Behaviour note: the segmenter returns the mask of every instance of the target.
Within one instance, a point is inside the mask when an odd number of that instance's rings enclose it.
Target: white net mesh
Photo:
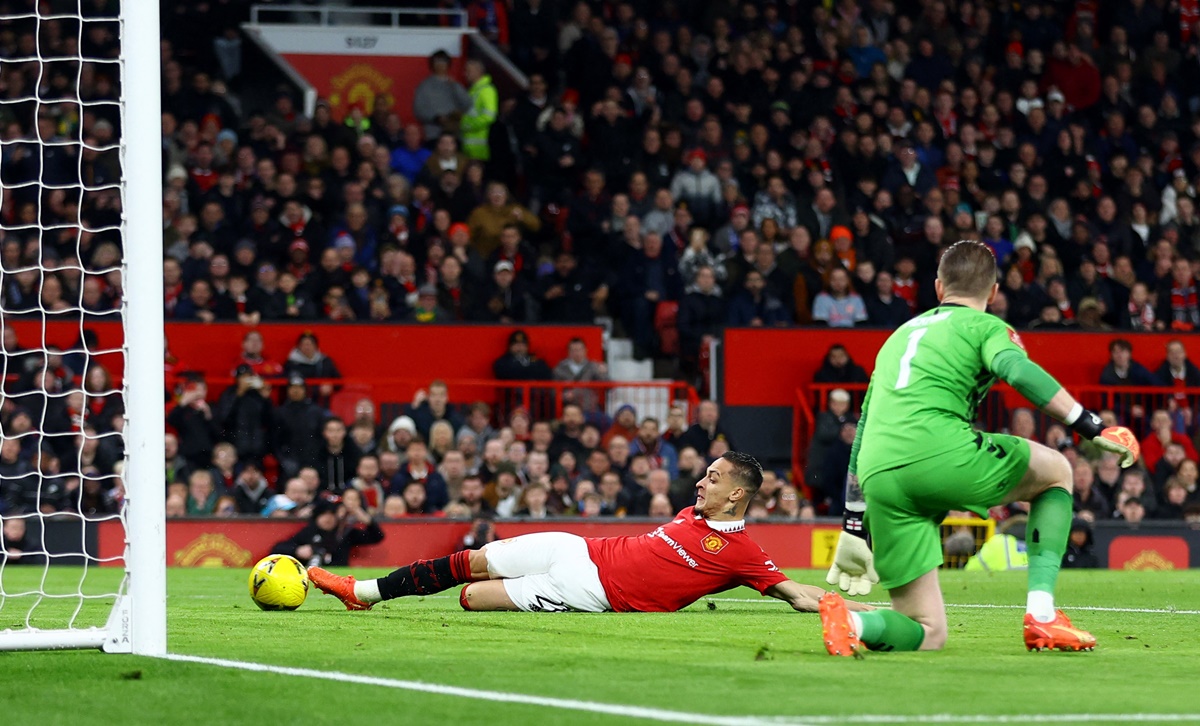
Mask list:
[[[0,327],[3,331],[2,389],[0,401],[0,639],[19,631],[102,627],[123,585],[124,354],[122,327],[122,129],[120,27],[116,3],[105,0],[0,0]],[[114,552],[102,552],[101,539],[115,536]]]

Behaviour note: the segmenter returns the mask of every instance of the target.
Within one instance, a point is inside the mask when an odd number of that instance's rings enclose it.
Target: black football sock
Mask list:
[[[380,595],[383,601],[405,596],[434,594],[471,580],[471,575],[469,559],[470,551],[465,551],[432,560],[427,559],[419,560],[398,569],[386,576],[377,580]]]

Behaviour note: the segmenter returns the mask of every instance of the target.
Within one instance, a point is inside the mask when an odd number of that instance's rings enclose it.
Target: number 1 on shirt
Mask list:
[[[917,351],[919,342],[924,335],[928,332],[928,328],[922,328],[914,329],[909,335],[907,346],[905,351],[899,362],[899,374],[893,390],[900,390],[904,388],[909,384],[911,375],[911,363]]]

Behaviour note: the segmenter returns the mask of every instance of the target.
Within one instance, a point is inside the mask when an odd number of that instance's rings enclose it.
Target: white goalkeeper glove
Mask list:
[[[849,532],[843,531],[839,537],[832,564],[826,576],[826,582],[839,588],[852,596],[868,595],[873,585],[880,581],[873,564],[873,553],[865,539]]]
[[[1120,458],[1120,464],[1122,468],[1127,468],[1131,466],[1136,462],[1138,455],[1128,446],[1112,438],[1110,438],[1102,434],[1096,436],[1091,439],[1092,443],[1098,448],[1104,451],[1117,454]]]

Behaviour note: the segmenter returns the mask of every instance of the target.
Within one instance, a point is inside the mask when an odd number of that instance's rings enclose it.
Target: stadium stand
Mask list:
[[[468,60],[459,77],[433,57],[415,108],[396,108],[384,98],[342,120],[320,101],[312,117],[241,58],[244,2],[163,0],[164,308],[168,322],[240,323],[218,362],[179,359],[168,350],[166,489],[172,514],[305,517],[314,498],[353,487],[379,516],[536,511],[603,516],[651,512],[660,493],[674,502],[697,458],[718,456],[739,433],[723,429],[715,404],[698,406],[708,370],[706,341],[729,327],[893,328],[936,304],[932,285],[940,252],[956,239],[982,239],[1001,263],[1001,291],[991,311],[1021,330],[1193,333],[1200,324],[1200,40],[1193,3],[1059,1],[1019,3],[753,0],[693,3],[464,0],[470,22],[529,77],[526,91],[499,94],[482,64]],[[1200,518],[1195,439],[1200,372],[1177,343],[1157,370],[1145,370],[1116,345],[1110,369],[1095,390],[1112,416],[1144,436],[1147,471],[1121,477],[1103,456],[1087,467],[1097,496],[1081,495],[1080,518]],[[495,379],[422,384],[411,401],[380,398],[365,380],[342,379],[343,355],[308,336],[264,352],[248,332],[294,322],[323,327],[336,323],[494,324],[525,329],[482,355],[495,363]],[[26,142],[76,135],[99,147],[119,132],[119,119],[52,99],[112,97],[115,80],[100,65],[39,70],[32,64],[5,64],[0,97],[19,100],[35,89],[43,102],[3,106],[3,184],[13,186],[79,163],[94,184],[115,175],[110,155]],[[795,473],[755,513],[789,518],[839,512],[840,482],[865,377],[847,374],[832,351],[795,418],[811,422],[812,443],[797,430]],[[608,376],[597,349],[529,353],[542,322],[586,327],[601,319],[681,384],[644,400]],[[96,323],[113,313],[120,297],[119,276],[62,271],[4,276],[3,309],[57,309],[76,299]],[[64,232],[61,245],[10,232],[0,248],[5,270],[37,265],[107,270],[121,257],[119,235]],[[109,229],[119,211],[116,192],[69,196],[25,187],[2,197],[6,221]],[[39,32],[43,50],[80,41],[95,58],[117,52],[111,24],[55,19],[4,26],[0,55],[17,58]],[[50,376],[11,326],[4,329],[9,392],[93,385],[66,357],[50,355]],[[5,484],[0,508],[26,507],[20,476],[75,458],[72,452],[31,449],[6,436],[0,455]],[[44,420],[62,430],[111,429],[121,417],[115,398],[54,398]],[[95,511],[114,511],[122,494],[88,478],[110,474],[122,455],[89,439],[70,487],[92,487],[83,500]],[[1083,459],[1061,428],[1037,419],[1026,431]],[[17,431],[43,416],[5,400],[4,430]],[[106,0],[88,0],[87,17],[111,17]],[[983,408],[1007,429],[1011,410]]]

